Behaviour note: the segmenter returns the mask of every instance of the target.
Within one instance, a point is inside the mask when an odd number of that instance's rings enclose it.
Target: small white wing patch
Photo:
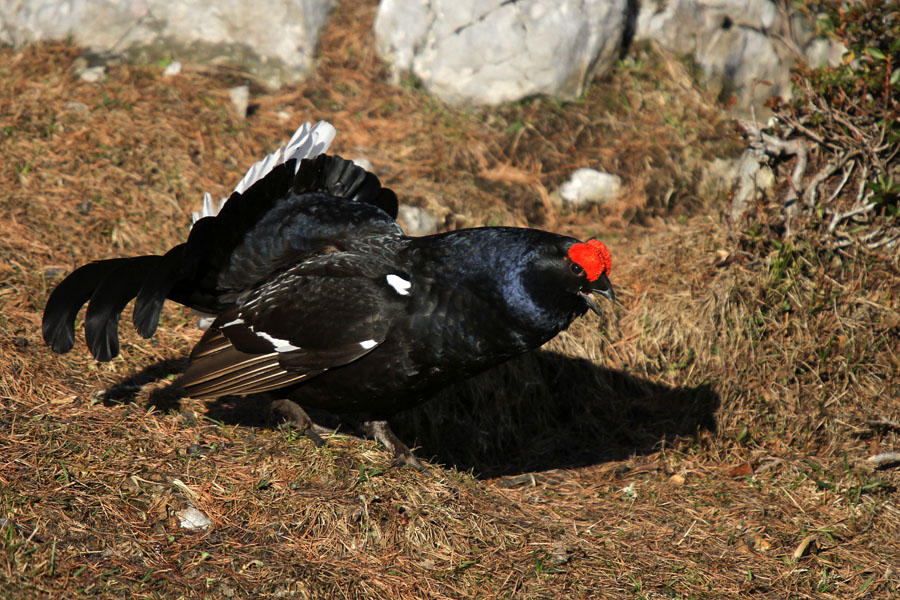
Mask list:
[[[376,340],[371,339],[370,340],[366,340],[361,342],[359,342],[359,344],[364,350],[368,350],[375,347],[377,344]]]
[[[289,341],[276,338],[262,331],[254,331],[254,334],[266,340],[272,344],[273,344],[275,352],[288,352],[301,349],[299,347],[292,345]]]
[[[409,290],[411,286],[411,282],[395,274],[387,274],[386,279],[387,283],[399,294],[405,296],[410,294]]]

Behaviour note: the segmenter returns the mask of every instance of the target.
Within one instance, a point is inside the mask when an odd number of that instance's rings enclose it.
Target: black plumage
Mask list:
[[[385,420],[452,382],[466,378],[547,342],[589,308],[597,311],[592,292],[614,298],[608,278],[610,258],[604,245],[537,230],[501,227],[468,229],[417,238],[406,237],[396,223],[397,197],[372,174],[338,156],[324,156],[279,164],[242,194],[234,192],[217,216],[198,220],[186,241],[164,255],[95,261],[76,270],[58,285],[47,302],[43,323],[44,340],[57,352],[68,352],[74,344],[74,319],[82,304],[88,302],[85,323],[87,345],[98,360],[109,360],[118,353],[118,320],[123,307],[135,297],[133,321],[142,336],[153,335],[166,298],[216,317],[190,355],[190,366],[177,383],[188,396],[206,397],[267,392],[281,397],[280,405],[316,440],[312,423],[297,404],[342,413],[363,413],[369,417],[362,427],[392,450],[399,461],[418,464],[411,452],[390,432]]]

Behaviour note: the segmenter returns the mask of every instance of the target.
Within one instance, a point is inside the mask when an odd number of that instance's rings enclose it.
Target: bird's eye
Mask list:
[[[584,270],[582,266],[577,263],[573,262],[569,264],[572,271],[574,274],[579,276],[583,274]]]

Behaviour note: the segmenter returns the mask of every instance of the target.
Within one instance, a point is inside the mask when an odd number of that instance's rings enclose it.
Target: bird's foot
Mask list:
[[[273,411],[286,419],[286,423],[298,429],[318,447],[322,447],[325,443],[320,434],[330,432],[330,430],[316,425],[302,407],[291,400],[285,399],[279,399],[272,402],[271,407]]]
[[[376,440],[384,446],[387,450],[393,454],[392,466],[407,466],[420,471],[424,470],[424,466],[415,456],[412,452],[391,430],[387,421],[365,421],[358,426],[363,434]]]

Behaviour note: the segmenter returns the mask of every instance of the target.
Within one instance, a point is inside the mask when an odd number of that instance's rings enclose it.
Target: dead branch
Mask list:
[[[830,162],[813,177],[806,186],[803,197],[807,207],[814,207],[816,203],[816,191],[818,186],[824,181],[831,177],[838,169],[842,168],[851,155],[855,155],[855,152],[845,152],[836,160]]]
[[[876,249],[882,247],[892,247],[897,244],[898,240],[900,240],[900,235],[895,235],[897,236],[891,237],[886,236],[879,240],[866,245],[868,249]]]
[[[882,417],[871,419],[867,419],[863,422],[871,428],[874,429],[889,431],[888,430],[900,431],[900,422]],[[883,307],[879,306],[883,311]]]
[[[877,205],[877,203],[869,203],[869,204],[844,212],[835,211],[827,229],[828,233],[833,233],[838,224],[842,221],[852,217],[872,211]]]
[[[856,160],[851,160],[848,168],[845,169],[843,178],[836,188],[824,203],[828,204],[832,203],[838,196],[841,192],[849,179],[856,165]]]
[[[879,469],[886,468],[893,466],[900,465],[900,452],[884,452],[868,457],[867,462]]]

